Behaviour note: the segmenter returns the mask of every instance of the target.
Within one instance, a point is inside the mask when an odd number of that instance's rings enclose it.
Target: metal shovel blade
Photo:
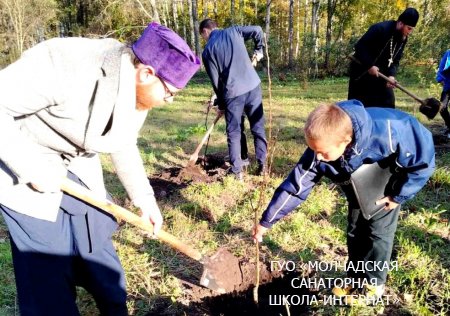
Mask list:
[[[200,284],[205,287],[211,289],[220,294],[222,294],[233,291],[236,287],[242,283],[242,273],[239,264],[239,260],[227,250],[221,247],[215,254],[202,260],[203,266],[204,269],[200,280]]]
[[[422,101],[420,106],[419,111],[423,114],[429,119],[434,119],[437,114],[441,109],[441,102],[434,98],[428,98]]]

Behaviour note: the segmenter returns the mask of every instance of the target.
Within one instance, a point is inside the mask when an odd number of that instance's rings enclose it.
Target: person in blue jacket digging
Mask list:
[[[440,100],[442,104],[442,109],[441,107],[440,113],[445,123],[446,127],[445,135],[450,139],[450,116],[448,108],[449,103],[450,99],[450,50],[447,50],[442,57],[440,63],[438,71],[436,77],[436,81],[442,84],[443,87]]]
[[[342,187],[348,201],[348,218],[347,237],[348,255],[347,270],[348,278],[357,282],[351,284],[363,285],[358,287],[350,286],[333,288],[333,293],[338,297],[357,294],[369,299],[378,299],[383,296],[401,204],[415,196],[424,186],[432,174],[435,167],[434,145],[431,133],[413,117],[399,110],[384,108],[364,108],[363,104],[355,99],[328,105],[320,105],[309,115],[304,130],[308,147],[289,175],[276,190],[258,225],[253,228],[253,238],[261,242],[263,236],[271,226],[284,217],[305,201],[314,186],[325,176]],[[362,211],[357,194],[359,189],[352,184],[352,174],[362,166],[382,162],[393,172],[385,186],[383,197],[373,202],[383,208],[375,215],[367,220]],[[356,268],[359,264],[366,271],[357,271],[348,267]],[[378,188],[365,188],[361,191],[373,190]]]

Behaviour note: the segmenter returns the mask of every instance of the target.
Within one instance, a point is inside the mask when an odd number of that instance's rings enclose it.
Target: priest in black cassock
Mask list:
[[[372,25],[364,35],[358,41],[355,46],[354,58],[351,63],[349,73],[350,77],[348,95],[348,99],[356,99],[360,101],[367,107],[378,107],[395,108],[395,98],[393,90],[394,86],[378,76],[378,73],[382,73],[394,81],[398,66],[404,50],[408,37],[414,29],[419,19],[419,14],[417,10],[413,8],[408,8],[399,16],[397,21],[392,20],[380,22]]]

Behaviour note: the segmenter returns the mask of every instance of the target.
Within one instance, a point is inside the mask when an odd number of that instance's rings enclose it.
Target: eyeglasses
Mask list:
[[[169,102],[173,101],[175,94],[171,91],[170,90],[164,80],[157,76],[158,78],[161,82],[164,88],[165,92],[164,101]]]

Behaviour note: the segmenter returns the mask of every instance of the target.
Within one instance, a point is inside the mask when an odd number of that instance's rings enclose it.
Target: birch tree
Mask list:
[[[288,41],[289,45],[288,50],[288,63],[289,67],[293,67],[293,38],[294,26],[293,22],[294,10],[294,0],[289,0],[289,13],[288,32]]]
[[[6,31],[4,35],[6,42],[5,44],[10,51],[9,58],[9,62],[13,61],[19,57],[23,51],[33,45],[37,42],[38,33],[42,36],[46,27],[46,23],[56,16],[56,6],[52,1],[44,0],[0,0],[0,11],[5,23],[4,27]]]
[[[200,57],[201,56],[201,52],[199,36],[199,30],[198,11],[198,5],[197,0],[192,0],[192,14],[193,28],[195,47],[194,45],[196,54]]]
[[[150,4],[152,11],[153,20],[158,23],[161,23],[160,20],[159,14],[155,0],[150,0]],[[140,0],[136,0],[138,1]]]
[[[195,49],[195,36],[194,31],[195,33],[194,26],[193,7],[193,1],[195,0],[187,0],[188,4],[189,23],[190,29],[190,45],[192,49]]]
[[[324,67],[328,72],[329,66],[331,50],[332,30],[332,24],[333,18],[336,8],[337,0],[328,0],[327,3],[327,15],[326,36],[326,42],[325,47],[326,45],[325,56]]]
[[[179,31],[178,16],[178,12],[177,5],[178,1],[176,0],[172,0],[172,14],[174,29],[178,34]]]
[[[265,30],[267,42],[269,40],[270,30],[270,16],[271,4],[272,0],[267,0],[266,3],[266,8],[265,25]]]

